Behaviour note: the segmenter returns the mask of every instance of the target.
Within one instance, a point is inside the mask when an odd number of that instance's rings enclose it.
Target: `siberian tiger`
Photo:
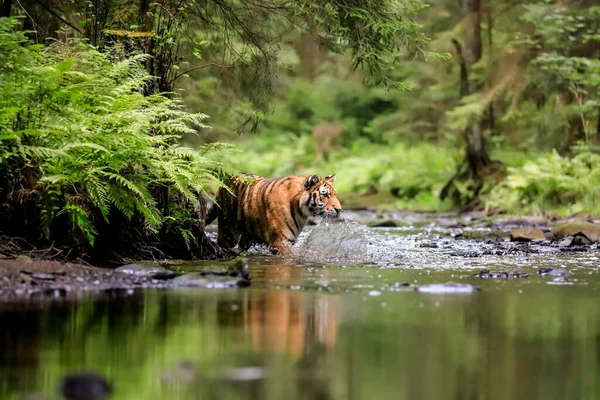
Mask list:
[[[291,176],[274,179],[268,179],[254,174],[244,174],[243,178],[232,176],[225,182],[229,188],[219,188],[216,197],[216,202],[207,213],[205,225],[211,224],[218,217],[218,243],[222,248],[231,249],[238,244],[242,250],[247,250],[252,244],[266,244],[273,253],[286,256],[292,254],[291,247],[304,227],[309,216],[339,217],[342,208],[333,185],[335,174],[324,178],[314,175],[307,177]]]

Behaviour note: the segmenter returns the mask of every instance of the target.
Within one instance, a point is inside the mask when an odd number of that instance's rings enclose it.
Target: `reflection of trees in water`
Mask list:
[[[39,365],[39,351],[40,347],[38,337],[41,321],[37,317],[40,314],[37,311],[35,316],[18,309],[7,311],[0,313],[0,394],[5,391],[14,391],[26,388],[32,384]]]

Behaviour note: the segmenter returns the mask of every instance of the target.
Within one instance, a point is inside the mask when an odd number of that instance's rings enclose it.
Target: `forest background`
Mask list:
[[[427,2],[384,0],[325,1],[171,0],[158,2],[107,0],[3,0],[0,7],[0,200],[0,233],[35,246],[46,243],[95,256],[109,254],[218,256],[203,234],[204,197],[218,185],[221,171],[246,171],[272,177],[292,174],[337,173],[336,186],[345,206],[370,206],[432,211],[485,209],[489,214],[503,213],[545,215],[600,214],[600,7],[589,1],[432,0]]]

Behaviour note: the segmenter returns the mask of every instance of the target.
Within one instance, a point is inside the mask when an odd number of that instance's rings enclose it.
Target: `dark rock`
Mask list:
[[[558,246],[561,247],[568,247],[572,245],[574,240],[574,237],[572,236],[568,236],[558,242]]]
[[[586,252],[590,250],[590,247],[588,246],[583,246],[579,245],[577,246],[565,247],[561,247],[560,250],[561,252],[568,253],[582,252]]]
[[[458,250],[450,253],[448,254],[451,256],[465,257],[468,258],[480,257],[484,254],[482,252],[474,251]]]
[[[471,293],[481,290],[476,286],[468,284],[449,282],[447,283],[431,284],[420,286],[416,289],[420,292],[434,294],[442,294],[465,293]]]
[[[108,397],[113,392],[112,387],[104,377],[91,373],[82,373],[79,374],[68,376],[62,381],[60,391],[67,400],[102,400]]]
[[[157,279],[167,279],[171,278],[176,275],[174,272],[163,267],[155,264],[150,265],[138,264],[129,264],[116,268],[115,271],[141,277],[149,277]]]
[[[526,272],[520,269],[516,269],[505,271],[491,271],[484,269],[478,273],[471,275],[483,279],[499,279],[520,278],[524,278],[530,275]]]
[[[371,227],[398,227],[398,225],[395,221],[391,220],[384,220],[382,221],[377,221],[369,224],[368,226]]]
[[[510,238],[511,241],[528,242],[533,241],[537,242],[546,240],[545,234],[542,230],[531,227],[525,227],[521,228],[515,229],[511,231]]]
[[[429,242],[427,243],[421,243],[419,246],[419,247],[424,248],[439,248],[439,245],[437,243],[433,242]]]
[[[591,243],[596,242],[600,242],[600,225],[595,224],[588,222],[583,221],[579,222],[574,222],[563,224],[553,228],[551,232],[551,240],[558,241],[568,236],[578,236],[585,237],[585,239]]]
[[[578,233],[573,236],[573,240],[572,244],[575,245],[590,245],[594,242],[584,234],[582,233]]]
[[[537,273],[540,275],[545,276],[545,275],[552,276],[558,276],[560,277],[569,276],[573,274],[569,271],[562,269],[557,269],[545,267],[546,268],[542,268],[538,269]]]
[[[199,273],[205,276],[225,276],[238,277],[250,281],[251,277],[249,273],[249,266],[247,260],[244,258],[237,258],[232,261],[227,262],[220,265],[211,266],[204,269]]]
[[[464,231],[453,236],[456,239],[485,241],[496,240],[501,237],[502,237],[503,233],[494,231],[469,230],[471,231]]]

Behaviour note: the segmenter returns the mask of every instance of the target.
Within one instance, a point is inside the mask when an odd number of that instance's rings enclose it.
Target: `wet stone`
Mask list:
[[[82,373],[79,374],[68,376],[62,381],[60,391],[67,400],[102,400],[107,398],[112,392],[112,387],[104,377],[91,373]]]
[[[574,240],[574,237],[572,236],[568,236],[558,242],[558,247],[568,247],[572,245]]]
[[[454,251],[448,254],[451,256],[463,257],[468,258],[480,257],[485,254],[482,254],[484,253],[478,251],[474,251],[458,250],[459,251]]]
[[[377,221],[372,223],[367,226],[371,227],[398,227],[398,224],[393,220],[385,220],[381,221]]]
[[[539,275],[546,276],[546,275],[551,276],[563,277],[572,275],[573,274],[569,271],[563,269],[545,268],[539,268],[537,272]]]
[[[115,271],[123,273],[140,277],[150,277],[158,279],[167,279],[173,277],[175,273],[161,266],[157,265],[130,264],[129,264],[116,268]]]
[[[491,271],[484,269],[478,273],[471,276],[482,278],[480,279],[504,279],[521,278],[525,278],[530,276],[526,271],[520,269],[516,269],[505,271]]]
[[[237,277],[245,280],[249,282],[251,279],[249,272],[249,268],[247,260],[244,258],[238,258],[224,265],[220,265],[212,266],[206,268],[200,272],[201,275],[208,276],[224,276]]]
[[[525,227],[512,230],[510,236],[510,240],[516,242],[528,242],[532,241],[537,242],[545,241],[546,239],[544,232],[542,230],[531,227]]]
[[[439,294],[468,293],[472,293],[481,290],[477,286],[462,283],[448,282],[448,283],[427,284],[427,285],[420,286],[416,289],[421,293]]]
[[[582,221],[580,222],[574,222],[563,224],[553,228],[551,232],[551,236],[554,241],[558,241],[563,239],[568,236],[578,236],[583,237],[590,243],[580,243],[583,244],[587,244],[595,242],[600,242],[600,225]],[[578,240],[584,241],[583,238]]]

